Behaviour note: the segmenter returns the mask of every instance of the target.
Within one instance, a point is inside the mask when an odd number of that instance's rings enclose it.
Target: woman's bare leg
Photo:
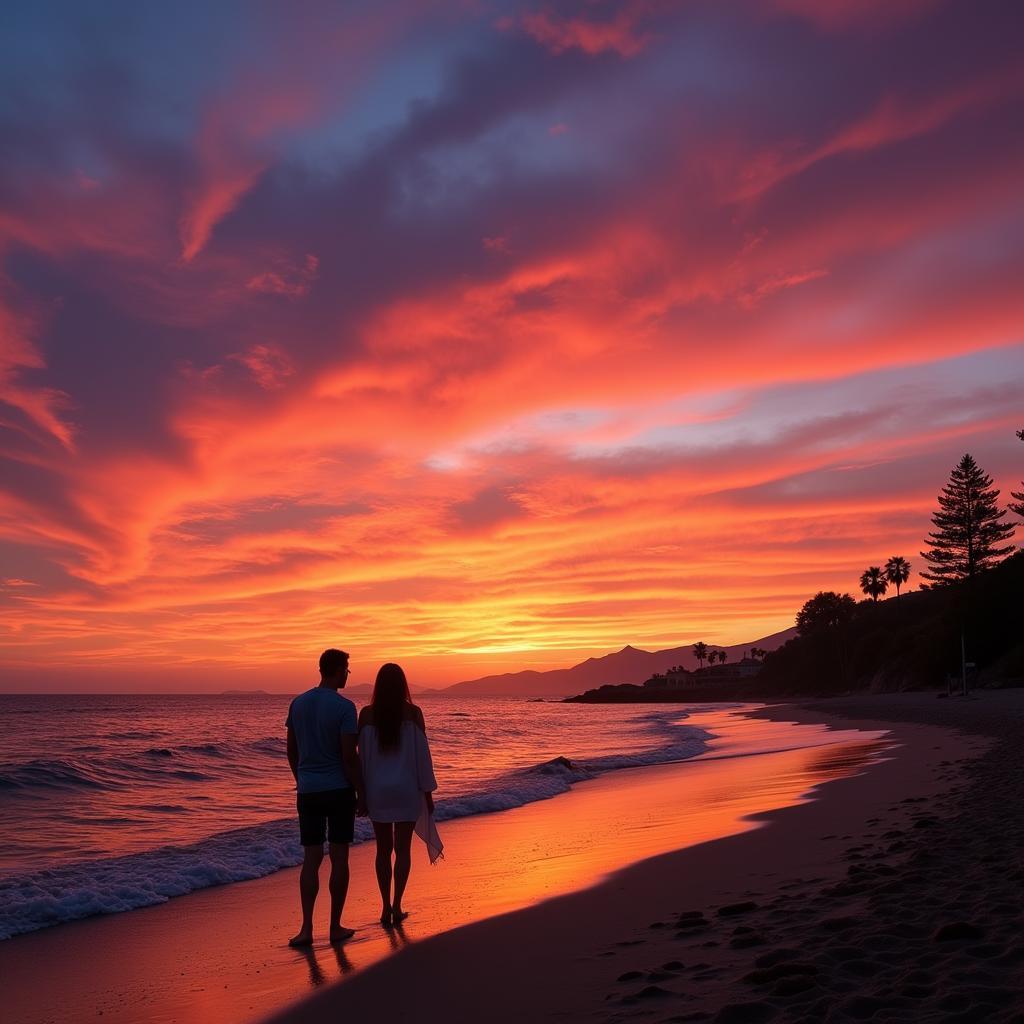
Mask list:
[[[392,915],[391,902],[392,864],[391,859],[394,848],[394,826],[389,822],[373,822],[376,841],[376,853],[375,866],[378,885],[382,900],[382,909],[381,922],[385,924],[390,923]]]
[[[415,822],[395,822],[394,829],[395,861],[394,866],[394,899],[392,905],[392,912],[393,918],[396,922],[407,916],[402,908],[402,901],[411,869],[411,843]]]

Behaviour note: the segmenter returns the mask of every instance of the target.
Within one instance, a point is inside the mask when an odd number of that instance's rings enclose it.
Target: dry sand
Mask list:
[[[894,723],[901,746],[891,759],[860,775],[828,784],[818,800],[769,814],[770,826],[661,856],[627,868],[599,886],[435,936],[272,1018],[276,1024],[352,1019],[465,1022],[798,1021],[1024,1022],[1021,854],[1024,692],[986,692],[971,700],[937,700],[932,694],[852,698],[771,710],[773,716],[849,722],[868,728]]]

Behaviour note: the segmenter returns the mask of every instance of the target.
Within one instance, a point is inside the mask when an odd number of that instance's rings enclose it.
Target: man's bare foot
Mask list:
[[[288,942],[289,946],[295,948],[307,947],[313,944],[312,929],[302,929],[299,933],[292,937]]]
[[[394,906],[392,909],[392,919],[394,923],[399,923],[405,920],[409,915],[408,911],[403,910],[400,906]]]
[[[354,936],[354,929],[342,927],[331,928],[329,938],[329,943],[334,944],[343,942]]]

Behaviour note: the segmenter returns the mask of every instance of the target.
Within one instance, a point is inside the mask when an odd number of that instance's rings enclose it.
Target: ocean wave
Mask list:
[[[95,769],[66,759],[38,760],[0,765],[0,790],[53,789],[86,788],[99,789],[109,788],[107,784]]]
[[[207,887],[258,878],[301,862],[302,852],[294,819],[286,818],[217,834],[194,844],[165,847],[131,855],[84,862],[24,875],[0,879],[0,939],[85,917],[122,912],[159,903]],[[612,770],[688,759],[704,751],[710,734],[698,728],[673,726],[666,733],[671,742],[660,748],[633,755],[612,755],[583,760],[559,756],[493,778],[477,792],[438,799],[435,816],[440,821],[510,809],[565,793],[575,784]],[[365,818],[356,821],[356,843],[372,839],[372,826]]]
[[[274,756],[285,753],[287,744],[285,737],[268,737],[252,742],[248,745],[249,749],[257,752]]]
[[[250,743],[208,743],[150,747],[143,750],[113,757],[66,759],[36,759],[27,761],[0,763],[0,791],[17,794],[39,789],[95,789],[112,790],[132,787],[141,782],[158,783],[162,780],[207,781],[220,777],[222,773],[251,771],[251,754],[255,752],[276,759],[285,752],[285,741],[276,737],[267,737]],[[87,753],[89,748],[79,748],[79,753]]]

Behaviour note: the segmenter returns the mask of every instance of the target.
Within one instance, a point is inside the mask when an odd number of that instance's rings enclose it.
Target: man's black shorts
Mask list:
[[[326,839],[332,843],[352,843],[354,835],[354,823],[356,807],[355,792],[352,788],[330,790],[298,794],[297,801],[301,842],[303,846],[321,846]]]

